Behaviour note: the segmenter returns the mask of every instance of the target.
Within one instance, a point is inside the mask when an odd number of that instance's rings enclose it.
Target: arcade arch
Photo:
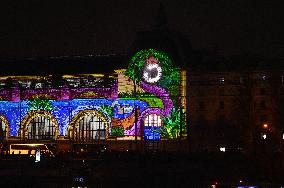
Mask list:
[[[85,110],[78,112],[73,118],[69,126],[69,135],[71,139],[78,141],[82,141],[101,140],[105,140],[108,136],[108,122],[104,114],[96,110]]]
[[[50,112],[41,110],[36,110],[38,111],[33,111],[31,112],[23,119],[22,124],[22,137],[27,139],[36,140],[54,140],[57,138],[58,134],[58,125],[57,121],[53,115]]]
[[[4,116],[0,114],[0,128],[1,126],[0,133],[0,138],[1,140],[6,139],[7,139],[8,135],[9,137],[9,131],[10,133],[9,128],[9,124],[7,120]]]

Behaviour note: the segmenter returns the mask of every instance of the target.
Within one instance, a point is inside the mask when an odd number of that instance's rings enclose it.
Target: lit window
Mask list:
[[[76,132],[76,140],[101,140],[105,139],[106,135],[106,124],[101,117],[93,113],[89,113],[85,115],[84,115],[82,119],[79,121],[79,125],[77,125]]]
[[[261,139],[265,140],[267,137],[268,136],[264,133],[261,133]]]
[[[224,77],[220,77],[219,80],[219,84],[224,84],[225,80],[225,78]]]
[[[0,133],[0,138],[1,140],[5,138],[6,138],[6,125],[2,120],[0,117],[0,124],[1,128]]]
[[[225,152],[226,150],[226,148],[225,147],[221,147],[219,148],[221,152]]]
[[[160,127],[162,124],[161,117],[159,115],[153,114],[151,114],[145,119],[144,124],[145,126],[149,126]]]
[[[159,130],[161,125],[162,127],[162,121],[160,116],[155,114],[149,114],[144,121],[144,132],[145,140],[160,140],[160,135]]]
[[[264,123],[263,126],[264,129],[267,129],[268,128],[268,124],[266,123]]]
[[[39,89],[43,88],[43,84],[41,83],[36,83],[35,85],[35,89]]]
[[[42,115],[40,115],[32,119],[28,125],[28,139],[55,139],[55,132],[56,128],[54,124],[49,118]]]

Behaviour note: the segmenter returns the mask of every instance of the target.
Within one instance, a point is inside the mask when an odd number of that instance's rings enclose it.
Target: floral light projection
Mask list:
[[[5,117],[10,136],[20,136],[24,130],[23,123],[32,117],[38,112],[52,118],[57,127],[57,131],[56,135],[63,136],[68,136],[68,131],[73,124],[77,116],[83,112],[95,111],[103,115],[107,124],[107,135],[112,138],[123,137],[131,139],[137,133],[140,137],[143,132],[145,139],[160,139],[161,137],[168,138],[176,138],[179,134],[180,129],[184,129],[184,122],[179,115],[181,111],[179,98],[180,94],[180,82],[181,78],[180,69],[176,67],[169,56],[164,52],[154,49],[146,49],[138,52],[133,56],[125,73],[126,77],[135,82],[142,90],[136,93],[122,93],[118,91],[118,77],[112,77],[111,82],[105,83],[98,79],[100,82],[87,85],[73,87],[65,80],[65,84],[59,87],[25,88],[18,82],[17,87],[9,88],[0,88],[0,115]],[[160,123],[157,127],[155,121],[148,121],[147,125],[144,120],[148,117],[159,117],[163,123]],[[182,127],[178,126],[182,124]]]
[[[164,125],[160,130],[161,135],[164,137],[175,139],[179,137],[180,135],[180,130],[185,130],[185,125],[182,121],[181,116],[180,109],[175,109],[175,107],[172,111],[171,116],[164,117],[163,119]]]
[[[30,99],[28,104],[29,106],[29,110],[43,110],[50,111],[52,110],[52,106],[51,102],[47,99],[41,98],[32,98],[34,99]]]
[[[122,126],[118,126],[116,127],[112,127],[112,136],[117,137],[121,137],[125,136],[124,133],[124,128]]]
[[[18,134],[21,123],[28,114],[30,112],[43,110],[48,112],[46,105],[42,104],[48,104],[47,106],[53,108],[49,112],[54,116],[58,123],[59,135],[67,135],[67,131],[71,121],[75,116],[75,115],[84,110],[96,110],[102,112],[106,117],[111,126],[111,117],[122,119],[121,120],[125,119],[130,116],[131,112],[127,111],[121,115],[119,112],[119,108],[126,107],[134,109],[134,104],[140,108],[143,111],[148,108],[148,104],[144,101],[132,100],[125,100],[91,99],[75,99],[71,100],[65,101],[52,100],[48,100],[43,103],[38,103],[41,105],[34,105],[32,102],[32,107],[39,107],[32,111],[30,100],[25,100],[20,102],[4,101],[0,101],[0,114],[6,118],[10,129],[10,136],[18,136]]]
[[[180,85],[180,69],[174,66],[174,64],[166,53],[159,51],[155,49],[146,49],[138,52],[134,55],[125,74],[127,76],[130,78],[146,92],[152,94],[161,100],[163,105],[157,106],[151,106],[141,113],[138,119],[137,123],[137,127],[140,135],[141,131],[142,123],[145,124],[145,118],[153,115],[157,115],[165,118],[163,120],[167,120],[166,127],[161,129],[156,127],[149,128],[150,124],[144,125],[144,133],[145,139],[154,139],[161,138],[156,134],[158,133],[167,138],[177,138],[169,134],[165,134],[165,129],[169,126],[171,130],[175,130],[177,133],[180,127],[174,126],[175,124],[168,123],[176,120],[175,114],[173,109],[180,109],[179,105]],[[147,99],[144,101],[149,101],[148,97],[144,97]],[[134,134],[133,132],[129,133],[129,129],[127,132],[129,134]],[[144,100],[141,96],[140,100]],[[181,129],[185,129],[184,127]]]

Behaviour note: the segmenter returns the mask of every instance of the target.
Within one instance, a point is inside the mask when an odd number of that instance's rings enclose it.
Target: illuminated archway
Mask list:
[[[160,135],[159,130],[162,125],[163,127],[163,122],[161,116],[162,115],[152,114],[148,114],[144,119],[144,135],[146,140],[158,140],[160,139]]]
[[[103,140],[107,138],[108,136],[108,129],[109,127],[107,119],[104,114],[96,110],[84,110],[82,111],[81,111],[75,115],[70,123],[69,128],[69,137],[74,140],[81,141],[99,140]]]
[[[54,140],[57,138],[58,134],[58,123],[56,119],[50,112],[42,110],[34,110],[36,111],[31,111],[23,120],[21,124],[22,126],[21,134],[23,138],[37,140]]]
[[[162,120],[160,115],[154,114],[149,114],[149,115],[145,117],[144,122],[144,126],[149,126],[158,127],[162,126]]]
[[[9,135],[10,131],[9,127],[9,123],[7,119],[2,115],[0,113],[0,126],[1,128],[0,133],[0,137],[1,141],[3,139],[7,139]]]

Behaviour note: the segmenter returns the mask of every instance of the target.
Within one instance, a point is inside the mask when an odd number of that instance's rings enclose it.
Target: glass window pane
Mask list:
[[[27,128],[28,134],[28,139],[55,139],[55,126],[53,122],[47,117],[44,116],[44,115],[40,115],[31,120]]]
[[[77,140],[94,140],[92,139],[98,140],[105,139],[105,126],[106,122],[103,122],[102,118],[99,116],[93,113],[88,113],[90,114],[86,114],[80,121],[79,124],[76,129],[76,135],[81,135],[74,138]]]

